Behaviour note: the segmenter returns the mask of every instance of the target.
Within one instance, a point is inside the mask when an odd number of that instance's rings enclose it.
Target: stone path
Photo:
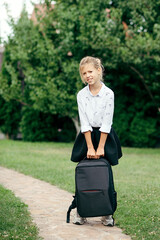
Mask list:
[[[69,224],[66,223],[66,212],[72,200],[72,194],[67,192],[47,183],[22,174],[15,171],[0,167],[0,183],[6,188],[12,190],[17,197],[21,198],[22,201],[27,204],[32,217],[39,229],[39,235],[46,240],[89,240],[130,240],[130,237],[122,233],[122,230],[116,227],[111,228],[103,226],[100,221],[100,218],[89,218],[87,223],[80,226],[72,224],[72,221],[75,210],[72,210],[71,217],[71,223]]]

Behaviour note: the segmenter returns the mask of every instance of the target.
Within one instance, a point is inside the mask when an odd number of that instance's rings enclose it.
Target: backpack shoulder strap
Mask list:
[[[70,223],[70,214],[71,210],[77,207],[76,200],[76,196],[73,196],[74,199],[73,200],[71,204],[68,209],[67,213],[67,217],[66,222],[69,223]]]

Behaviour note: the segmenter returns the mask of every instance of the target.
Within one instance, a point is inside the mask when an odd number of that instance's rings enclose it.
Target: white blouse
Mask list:
[[[77,97],[78,108],[80,120],[81,128],[81,132],[92,131],[92,127],[100,127],[100,131],[102,132],[109,133],[111,129],[113,117],[114,107],[114,95],[113,91],[102,83],[102,86],[98,94],[94,96],[91,93],[88,85],[78,92]]]

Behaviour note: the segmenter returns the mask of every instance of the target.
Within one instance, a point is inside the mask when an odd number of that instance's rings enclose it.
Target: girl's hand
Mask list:
[[[88,159],[92,158],[96,158],[96,153],[94,148],[89,148],[87,152],[87,158],[90,158]]]
[[[96,152],[96,158],[98,159],[102,156],[103,158],[104,154],[104,148],[98,147],[98,148]]]

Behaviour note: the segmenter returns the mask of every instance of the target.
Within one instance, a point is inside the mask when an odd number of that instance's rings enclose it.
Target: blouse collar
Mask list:
[[[95,97],[100,96],[101,97],[102,96],[104,92],[105,86],[103,82],[101,82],[102,86],[99,92],[97,93],[99,94],[94,95],[92,94],[89,88],[89,85],[87,85],[87,89],[89,93],[92,97]]]

